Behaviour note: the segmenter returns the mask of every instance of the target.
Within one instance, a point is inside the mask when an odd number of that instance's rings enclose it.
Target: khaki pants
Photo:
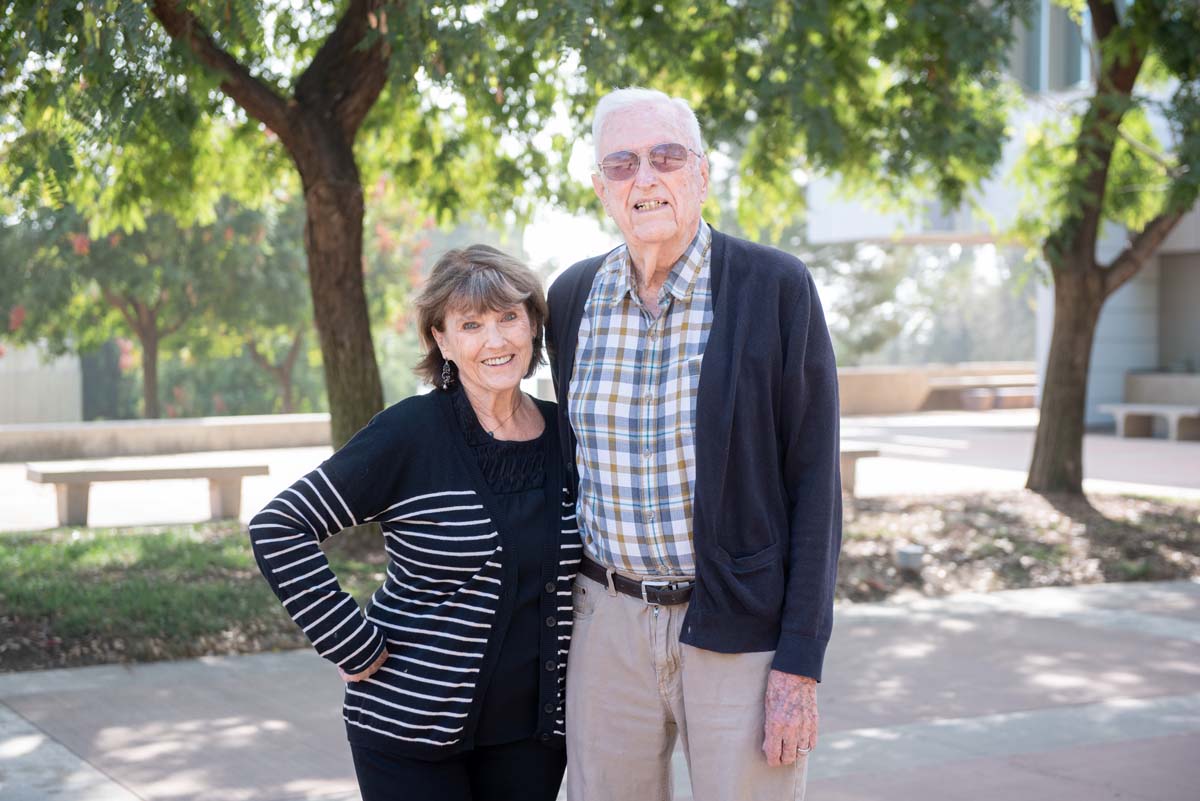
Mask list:
[[[679,635],[686,605],[656,607],[622,594],[611,594],[605,586],[579,574],[574,587],[574,630],[568,667],[567,702],[568,798],[572,801],[672,801],[671,758],[677,734],[683,741],[695,801],[803,801],[807,762],[803,756],[792,766],[769,767],[762,751],[765,689],[773,652],[722,654],[680,644]]]

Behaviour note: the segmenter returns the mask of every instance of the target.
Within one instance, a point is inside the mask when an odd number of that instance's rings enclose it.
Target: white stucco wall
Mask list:
[[[61,422],[82,420],[82,373],[78,357],[66,356],[44,363],[39,350],[32,347],[16,347],[5,345],[5,353],[0,359],[0,424],[14,423]]]
[[[1160,249],[1160,253],[1183,253],[1200,251],[1200,202],[1188,214],[1183,217],[1164,242]]]
[[[1160,273],[1159,300],[1159,363],[1169,370],[1200,370],[1200,249],[1189,253],[1161,253],[1159,257]],[[1200,234],[1200,223],[1194,226]]]

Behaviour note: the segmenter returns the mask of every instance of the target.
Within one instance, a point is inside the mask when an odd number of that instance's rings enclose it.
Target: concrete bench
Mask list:
[[[953,389],[957,390],[983,388],[1035,387],[1037,382],[1036,375],[1032,374],[1021,373],[1015,374],[964,376],[939,376],[931,377],[928,382],[930,389]]]
[[[856,480],[856,465],[860,459],[880,456],[880,449],[861,443],[842,441],[840,449],[840,468],[843,493],[852,496],[854,495]]]
[[[1004,386],[996,388],[978,388],[961,391],[961,406],[964,410],[973,411],[987,411],[993,409],[1004,409],[1033,408],[1036,404],[1036,388],[1032,386]]]
[[[1187,439],[1200,439],[1200,405],[1159,404],[1154,403],[1099,404],[1100,411],[1113,415],[1116,421],[1116,433],[1118,437],[1153,437],[1154,418],[1160,418],[1166,420],[1167,430],[1167,438],[1172,440]]]
[[[102,481],[139,481],[169,479],[209,479],[211,519],[235,518],[240,515],[242,477],[269,474],[268,466],[262,463],[230,461],[228,457],[216,458],[200,453],[145,457],[122,457],[106,459],[26,463],[26,477],[30,482],[55,484],[59,525],[87,525],[89,491],[91,483]]]
[[[922,410],[944,410],[963,409],[973,411],[984,411],[996,408],[1024,408],[1032,406],[1037,384],[1036,374],[1031,373],[1012,373],[1014,374],[933,376],[928,379],[928,394],[922,406]]]

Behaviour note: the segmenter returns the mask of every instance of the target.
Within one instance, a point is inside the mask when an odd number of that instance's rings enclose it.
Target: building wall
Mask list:
[[[1200,250],[1190,253],[1161,254],[1159,258],[1159,354],[1158,365],[1172,371],[1200,372]],[[1200,233],[1200,225],[1194,225],[1195,230]]]
[[[0,424],[78,421],[82,420],[82,374],[78,357],[67,356],[45,362],[38,348],[6,346],[6,352],[0,359]]]
[[[1110,297],[1104,306],[1097,326],[1089,376],[1085,421],[1087,425],[1107,424],[1112,422],[1112,416],[1098,412],[1097,405],[1123,402],[1125,378],[1127,372],[1154,368],[1158,362],[1158,317],[1159,273],[1158,264],[1152,260],[1138,275]]]

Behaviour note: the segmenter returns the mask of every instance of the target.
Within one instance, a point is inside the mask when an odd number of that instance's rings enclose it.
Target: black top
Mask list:
[[[724,653],[775,651],[774,669],[820,679],[825,649],[831,632],[836,569],[841,539],[841,507],[837,372],[832,345],[812,276],[802,262],[789,254],[712,231],[713,324],[703,357],[696,401],[696,469],[693,538],[696,560],[696,583],[683,624],[680,640],[693,646]],[[576,444],[568,416],[568,398],[580,323],[589,291],[604,255],[572,265],[549,289],[550,321],[547,340],[559,407],[562,459],[572,471]]]
[[[518,533],[509,525],[510,508],[492,488],[460,424],[453,393],[436,391],[404,400],[385,409],[330,458],[275,497],[250,521],[249,534],[258,566],[287,611],[321,655],[350,673],[362,672],[386,648],[389,658],[368,680],[346,684],[343,711],[348,737],[356,745],[423,759],[440,759],[474,747],[485,699],[496,676],[497,693],[506,684],[511,656],[500,653],[521,601],[518,585],[522,562],[533,558],[524,546],[539,547],[541,585],[536,603],[543,628],[533,645],[537,669],[534,738],[560,748],[564,743],[566,657],[572,628],[570,593],[582,548],[560,459],[543,457],[544,487],[540,518]],[[347,527],[379,522],[388,558],[383,583],[363,609],[340,586],[319,544]],[[536,401],[548,424],[543,443],[548,452],[558,446],[554,405]]]
[[[557,631],[546,626],[540,615],[539,602],[545,583],[541,574],[546,508],[559,500],[548,490],[546,464],[558,455],[549,433],[553,422],[546,419],[545,430],[536,438],[525,441],[496,440],[482,428],[464,392],[456,391],[452,393],[460,427],[496,500],[507,530],[506,544],[511,558],[516,558],[516,597],[511,620],[501,639],[496,666],[484,697],[475,738],[476,745],[498,745],[532,737],[537,726],[539,678],[546,671],[539,671],[540,640],[547,636],[556,639]]]

